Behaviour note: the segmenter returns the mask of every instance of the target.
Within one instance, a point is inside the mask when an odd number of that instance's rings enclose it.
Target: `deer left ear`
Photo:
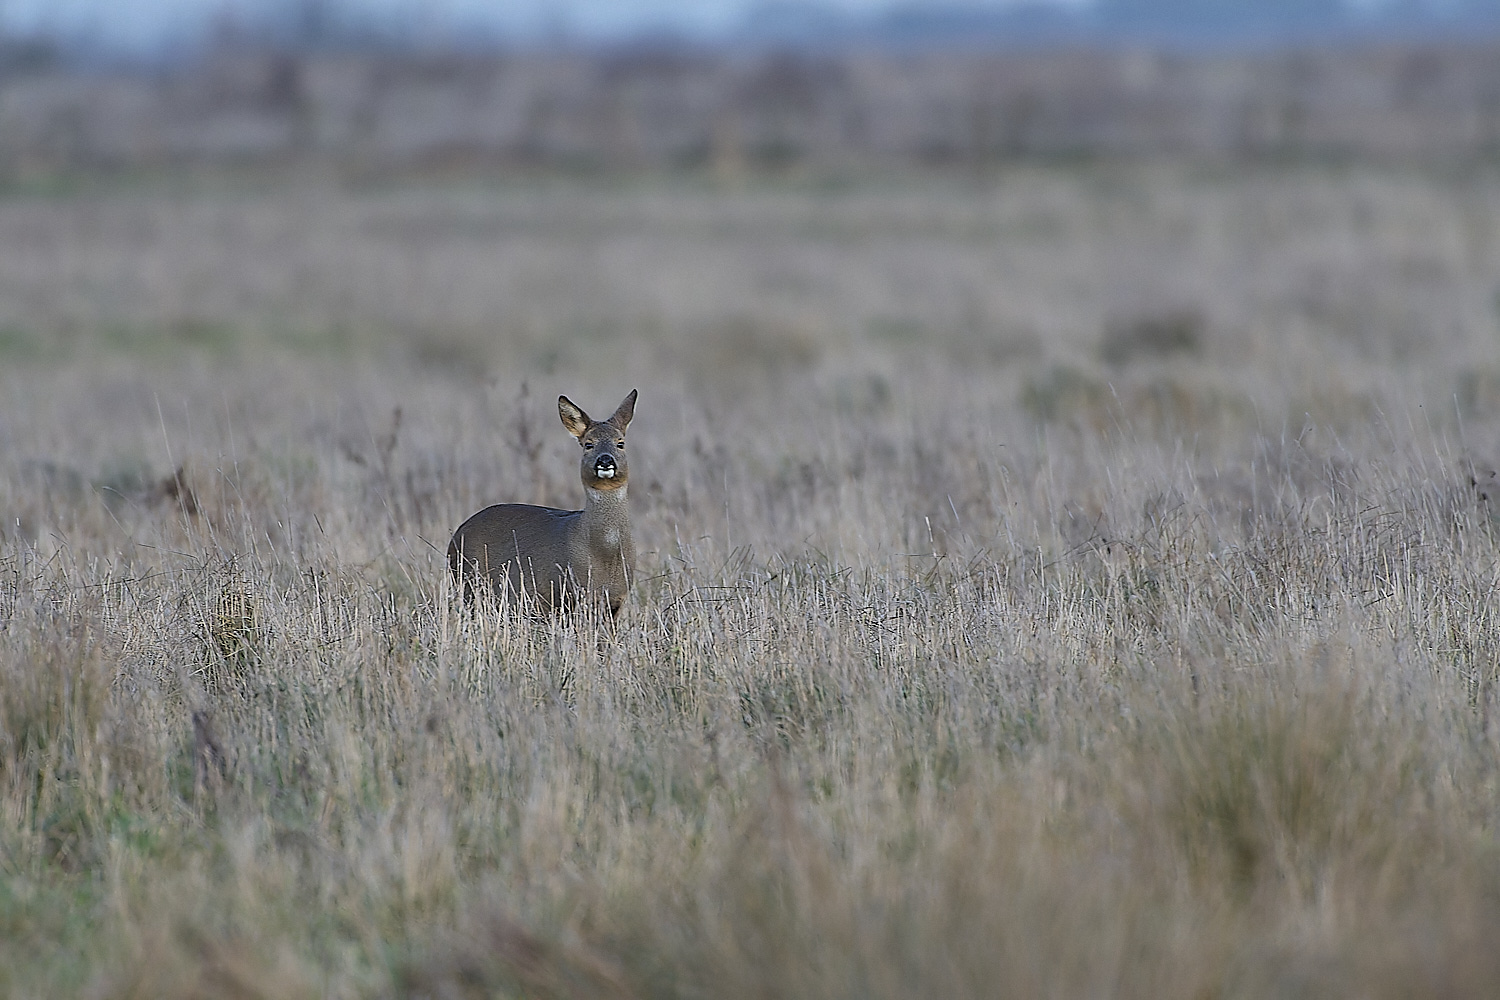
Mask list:
[[[558,399],[558,407],[560,419],[567,430],[575,437],[581,437],[592,423],[585,411],[584,411],[564,395],[560,395]]]
[[[638,394],[638,390],[632,390],[607,421],[623,433],[633,418],[634,409]]]

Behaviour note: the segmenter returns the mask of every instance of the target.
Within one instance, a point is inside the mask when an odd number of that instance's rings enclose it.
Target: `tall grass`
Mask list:
[[[498,339],[487,383],[439,366],[416,370],[367,344],[342,359],[258,346],[236,365],[211,352],[151,366],[82,340],[89,365],[29,360],[0,376],[0,990],[9,995],[172,996],[1488,996],[1500,985],[1496,660],[1497,531],[1466,446],[1497,429],[1481,393],[1453,403],[1480,320],[1406,370],[1325,330],[1301,348],[1326,366],[1308,377],[1321,411],[1296,413],[1306,387],[1280,378],[1287,360],[1208,328],[1157,353],[1152,337],[1101,324],[1095,342],[976,362],[968,332],[946,327],[915,354],[881,329],[856,342],[749,321],[731,307],[704,355],[673,349],[673,332],[602,342],[619,364],[589,364],[587,338],[550,378],[524,366],[532,344]],[[516,619],[458,608],[440,552],[452,527],[482,504],[508,498],[570,503],[572,459],[549,397],[615,398],[639,378],[643,394],[632,438],[639,577],[622,621]],[[741,358],[742,340],[799,336],[816,348],[789,368]],[[1222,180],[1186,218],[1208,226],[1255,181]],[[1226,242],[1224,255],[1273,252],[1265,235]],[[645,212],[627,191],[614,210]]]

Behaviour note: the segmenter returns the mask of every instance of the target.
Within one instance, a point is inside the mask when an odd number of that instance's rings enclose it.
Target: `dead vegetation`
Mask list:
[[[107,996],[985,997],[1493,996],[1500,981],[1496,666],[1500,659],[1492,445],[1500,418],[1482,375],[1493,356],[1500,192],[1493,179],[1303,172],[1217,177],[1148,171],[1017,174],[995,191],[419,190],[100,195],[0,202],[0,235],[29,232],[43,265],[0,238],[0,253],[42,284],[0,296],[5,321],[46,350],[6,356],[0,387],[0,993]],[[463,515],[493,500],[564,501],[574,456],[547,403],[558,389],[615,397],[629,384],[649,400],[631,433],[639,581],[617,631],[578,615],[541,622],[459,614],[440,548]],[[1344,321],[1353,277],[1429,297],[1421,323]],[[409,337],[440,327],[484,362],[480,371],[412,364]],[[177,344],[174,317],[208,317],[221,339]],[[1024,338],[1027,351],[977,355],[975,340]],[[455,205],[483,227],[452,235]]]

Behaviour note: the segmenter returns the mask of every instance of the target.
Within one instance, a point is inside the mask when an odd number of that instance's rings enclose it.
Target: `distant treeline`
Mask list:
[[[1227,54],[1191,54],[1111,49],[1028,52],[741,53],[658,50],[471,55],[359,54],[226,51],[189,69],[155,73],[73,74],[42,64],[0,75],[0,170],[9,175],[63,169],[132,169],[178,164],[282,163],[314,160],[381,170],[438,165],[596,169],[711,169],[727,173],[804,168],[976,166],[1027,158],[1188,156],[1208,159],[1357,157],[1393,160],[1470,159],[1500,155],[1500,45],[1397,46]]]

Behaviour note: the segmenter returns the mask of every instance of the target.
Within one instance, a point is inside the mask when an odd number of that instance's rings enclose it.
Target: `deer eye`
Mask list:
[[[623,450],[625,446],[624,440],[617,441],[616,447]]]
[[[590,442],[588,443],[584,443],[585,450],[593,450],[595,447],[595,443]]]

